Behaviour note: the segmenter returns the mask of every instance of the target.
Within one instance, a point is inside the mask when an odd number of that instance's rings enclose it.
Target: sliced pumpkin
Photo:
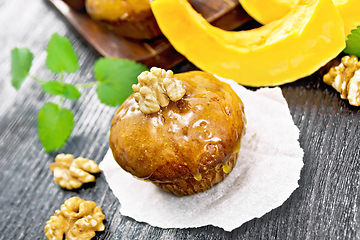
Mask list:
[[[285,15],[297,4],[299,0],[239,0],[240,3],[245,11],[253,18],[257,21],[262,24],[266,24],[279,19]]]
[[[356,27],[360,25],[360,1],[358,0],[333,0],[344,22],[345,32],[346,35],[350,34],[352,29],[358,28]]]
[[[182,54],[190,61],[198,67],[203,70],[222,77],[232,79],[243,85],[252,86],[273,86],[287,83],[312,74],[340,53],[345,46],[345,39],[342,19],[331,0],[302,0],[286,15],[282,19],[253,30],[234,32],[222,30],[209,24],[203,17],[194,10],[187,0],[156,0],[150,3],[152,10],[162,31],[176,50]]]
[[[240,0],[239,1],[246,12],[257,21],[262,24],[266,24],[281,18],[291,10],[297,4],[299,0]],[[340,13],[343,19],[345,28],[345,33],[346,35],[350,34],[350,31],[360,25],[360,0],[333,0],[333,2]]]

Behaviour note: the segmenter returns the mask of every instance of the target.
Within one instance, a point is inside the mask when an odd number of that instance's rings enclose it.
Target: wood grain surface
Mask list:
[[[186,229],[165,229],[157,228],[121,215],[121,204],[110,190],[103,174],[98,175],[95,183],[86,185],[79,190],[71,191],[62,189],[53,182],[53,177],[48,167],[57,153],[63,152],[94,159],[98,164],[107,152],[110,122],[117,108],[104,106],[96,97],[95,88],[85,89],[79,101],[65,101],[64,106],[74,112],[76,122],[73,133],[61,151],[45,154],[37,135],[37,114],[43,103],[48,101],[57,102],[57,98],[43,93],[39,84],[30,79],[26,80],[19,91],[15,91],[10,82],[10,50],[15,47],[29,47],[35,56],[31,74],[43,79],[56,79],[55,75],[45,68],[46,46],[51,35],[56,32],[69,38],[77,51],[80,61],[80,71],[66,76],[66,82],[79,84],[94,81],[93,72],[93,65],[99,56],[79,35],[48,0],[2,0],[0,4],[0,68],[1,72],[0,83],[0,239],[45,239],[44,228],[46,222],[65,200],[73,196],[94,201],[101,207],[105,215],[105,231],[97,233],[95,239],[202,239],[206,240],[227,239],[358,239],[360,235],[359,194],[360,161],[359,108],[352,107],[345,101],[341,99],[336,91],[321,82],[321,74],[317,72],[311,76],[281,87],[294,121],[300,130],[300,144],[304,151],[304,165],[299,182],[299,186],[284,204],[261,217],[250,221],[230,232],[211,226]],[[189,62],[185,61],[173,69],[176,73],[196,68]]]

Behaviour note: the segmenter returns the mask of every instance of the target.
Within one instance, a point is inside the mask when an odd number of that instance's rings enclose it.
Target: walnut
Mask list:
[[[90,239],[95,236],[95,231],[103,231],[105,228],[103,221],[105,219],[105,215],[101,212],[101,207],[97,206],[95,202],[82,200],[81,198],[76,197],[72,197],[63,204],[60,209],[55,211],[55,215],[50,217],[44,229],[46,238],[50,240],[62,240],[65,235],[65,239],[76,239],[83,240]]]
[[[94,161],[85,158],[79,157],[75,159],[72,154],[58,154],[55,159],[55,163],[50,164],[49,168],[53,172],[54,176],[54,181],[62,187],[69,190],[81,187],[84,183],[95,182],[95,177],[89,173],[98,173],[101,171],[98,166]]]
[[[170,70],[166,71],[160,68],[152,67],[150,71],[145,71],[141,73],[138,77],[138,84],[132,86],[135,93],[134,98],[139,105],[140,110],[144,113],[153,113],[159,111],[161,107],[166,107],[169,103],[169,101],[177,101],[181,99],[185,94],[185,89],[182,84],[182,82],[175,77],[173,77],[173,72]]]
[[[340,64],[331,68],[328,73],[323,76],[323,81],[327,84],[335,88],[339,92],[342,99],[348,99],[350,104],[356,106],[360,106],[360,63],[357,57],[350,55],[342,57]]]

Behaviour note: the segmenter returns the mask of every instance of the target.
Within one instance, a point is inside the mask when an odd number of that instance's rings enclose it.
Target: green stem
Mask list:
[[[60,110],[62,107],[63,103],[63,99],[64,99],[62,95],[60,95],[59,98],[59,105],[58,103]],[[65,72],[61,71],[60,79],[60,83],[63,84],[64,82],[64,73]]]
[[[59,104],[58,105],[61,110],[63,102],[63,97],[61,94],[59,97]]]
[[[28,76],[30,77],[36,81],[42,84],[46,83],[46,81],[40,79],[34,76],[30,75]]]
[[[62,70],[60,78],[60,83],[63,84],[64,82],[64,73]]]
[[[93,82],[89,83],[76,85],[76,88],[79,88],[77,89],[82,88],[86,88],[91,87],[97,84],[97,82]]]

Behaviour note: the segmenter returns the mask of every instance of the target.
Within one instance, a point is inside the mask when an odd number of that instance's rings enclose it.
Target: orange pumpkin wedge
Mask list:
[[[287,83],[312,74],[340,53],[345,46],[345,39],[342,19],[331,0],[302,0],[283,18],[256,29],[236,32],[226,31],[213,26],[194,10],[187,0],[156,0],[150,3],[152,10],[163,33],[177,51],[202,70],[225,78],[232,79],[243,85],[250,86],[273,86]]]
[[[277,20],[281,18],[285,15],[297,4],[298,0],[239,0],[240,3],[245,11],[253,18],[258,22],[262,24],[266,24],[273,21]]]
[[[246,12],[257,21],[262,24],[266,24],[281,18],[286,14],[297,4],[299,0],[239,0],[239,1]],[[345,32],[346,35],[350,34],[350,31],[360,25],[360,0],[333,0],[333,2],[340,13],[344,22]]]
[[[350,34],[352,29],[358,28],[356,27],[360,25],[360,1],[358,0],[333,0],[344,22],[345,32],[346,35]]]

